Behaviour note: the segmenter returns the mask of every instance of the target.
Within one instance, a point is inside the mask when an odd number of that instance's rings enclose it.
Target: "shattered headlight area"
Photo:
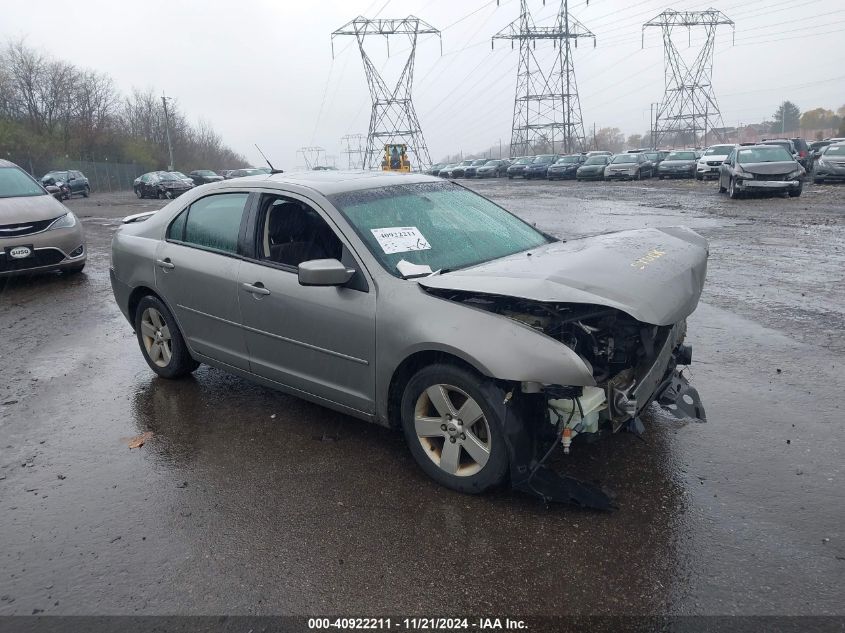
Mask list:
[[[610,500],[596,486],[567,477],[562,477],[544,467],[544,462],[559,443],[566,454],[572,450],[574,440],[579,436],[598,437],[601,433],[625,430],[642,435],[645,428],[639,416],[654,402],[675,418],[705,422],[706,415],[698,393],[689,383],[679,368],[691,364],[692,348],[685,344],[686,320],[665,327],[646,324],[615,308],[586,304],[558,304],[454,291],[430,291],[445,298],[498,314],[537,330],[572,349],[592,370],[594,385],[553,385],[524,382],[515,387],[524,400],[533,398],[532,415],[534,424],[526,425],[523,431],[533,429],[536,445],[551,446],[545,454],[511,451],[515,465],[512,480],[514,487],[539,496],[547,502],[558,501],[598,508],[611,508]]]

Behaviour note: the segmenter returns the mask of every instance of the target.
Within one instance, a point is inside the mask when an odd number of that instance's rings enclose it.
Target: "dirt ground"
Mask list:
[[[845,552],[842,401],[845,305],[845,186],[809,185],[801,198],[726,199],[711,182],[649,181],[634,183],[547,183],[494,180],[466,183],[549,232],[567,239],[619,229],[683,224],[698,230],[712,243],[707,288],[688,326],[695,356],[691,375],[707,409],[707,424],[681,425],[658,413],[649,416],[644,442],[626,433],[575,450],[558,465],[615,491],[619,509],[611,514],[542,505],[507,491],[471,498],[437,487],[416,468],[399,435],[203,367],[189,381],[169,382],[155,378],[141,358],[133,333],[112,299],[108,276],[110,238],[121,217],[161,205],[124,194],[97,194],[67,203],[85,223],[90,258],[84,274],[70,278],[53,275],[9,282],[0,300],[0,614],[449,614],[445,612],[484,614],[844,614]],[[129,450],[128,439],[148,431],[153,435],[142,448]]]

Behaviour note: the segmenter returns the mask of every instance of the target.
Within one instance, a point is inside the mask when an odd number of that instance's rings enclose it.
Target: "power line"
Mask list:
[[[417,42],[420,35],[434,34],[440,39],[440,31],[424,21],[414,16],[401,19],[368,19],[359,16],[332,33],[332,41],[339,36],[354,36],[357,40],[371,97],[372,107],[364,163],[365,168],[377,167],[377,161],[387,144],[404,144],[416,162],[416,166],[422,170],[432,163],[414,107],[411,95]],[[389,87],[373,63],[364,46],[366,38],[375,35],[387,37],[389,48],[390,36],[403,35],[409,38],[411,46],[405,65],[395,85]]]
[[[511,137],[511,151],[524,154],[550,149],[553,154],[556,150],[556,141],[565,153],[572,152],[576,146],[585,149],[585,135],[572,55],[572,43],[582,39],[592,39],[595,46],[595,35],[569,13],[569,0],[561,0],[553,27],[538,26],[527,4],[528,0],[520,0],[520,17],[493,37],[493,42],[498,39],[519,42],[520,57]],[[551,68],[543,69],[535,52],[537,41],[551,40],[558,53]]]

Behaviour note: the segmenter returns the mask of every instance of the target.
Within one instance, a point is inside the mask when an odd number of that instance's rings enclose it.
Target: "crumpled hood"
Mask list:
[[[0,225],[4,225],[40,221],[56,218],[68,213],[68,209],[51,195],[45,193],[44,195],[6,198],[0,198]]]
[[[594,304],[616,308],[643,322],[656,325],[670,325],[684,319],[695,310],[705,281],[708,252],[707,240],[685,226],[624,231],[565,242],[557,242],[532,250],[453,272],[423,278],[418,282],[426,288],[455,290],[521,298],[543,302]]]

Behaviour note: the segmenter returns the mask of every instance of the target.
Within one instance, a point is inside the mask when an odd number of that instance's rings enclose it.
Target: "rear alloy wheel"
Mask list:
[[[139,344],[146,361],[154,372],[163,378],[177,378],[193,372],[199,365],[191,356],[183,337],[171,313],[161,300],[154,296],[146,295],[137,305],[135,319],[135,328]]]
[[[440,484],[460,492],[476,494],[503,483],[508,473],[509,459],[499,411],[502,407],[502,393],[493,383],[461,368],[450,365],[440,364],[424,368],[410,380],[404,390],[401,407],[403,431],[412,454],[419,465],[427,474]]]
[[[728,191],[729,197],[732,199],[739,199],[739,192],[736,187],[735,178],[731,177],[729,182]]]

